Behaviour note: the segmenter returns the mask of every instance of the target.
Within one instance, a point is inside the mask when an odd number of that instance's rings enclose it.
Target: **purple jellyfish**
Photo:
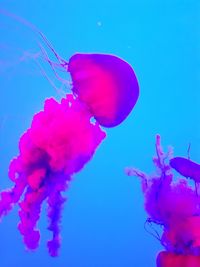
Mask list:
[[[69,62],[61,59],[55,51],[49,44],[43,33],[39,32],[43,39],[51,49],[58,60],[57,65],[65,71],[70,72],[72,79],[72,93],[68,94],[58,102],[52,98],[45,100],[44,109],[38,113],[34,115],[30,128],[21,136],[19,143],[19,155],[11,161],[9,168],[9,177],[14,183],[13,187],[0,193],[0,218],[5,215],[12,209],[13,205],[19,203],[20,209],[19,213],[20,219],[18,228],[28,249],[33,250],[38,247],[40,238],[40,233],[36,226],[39,219],[42,203],[46,200],[48,204],[49,229],[53,234],[52,239],[47,243],[49,252],[51,256],[57,256],[61,241],[60,228],[61,213],[65,198],[62,194],[68,187],[70,181],[73,174],[81,170],[84,166],[94,155],[95,151],[106,135],[100,126],[113,127],[123,122],[133,108],[138,98],[139,93],[139,89],[137,80],[133,70],[130,65],[121,59],[113,55],[93,54],[76,54],[70,58]],[[49,64],[54,68],[54,63],[48,60]]]
[[[200,165],[194,162],[189,159],[181,157],[175,157],[170,160],[170,166],[183,176],[187,177],[195,181],[196,182],[200,182]]]
[[[196,192],[196,188],[190,184],[185,177],[188,177],[199,183],[199,164],[195,163],[190,160],[184,158],[178,157],[173,158],[171,149],[166,153],[163,152],[160,141],[160,136],[156,135],[156,149],[157,155],[152,159],[156,168],[156,174],[148,175],[134,168],[127,168],[126,171],[127,175],[136,176],[140,178],[142,185],[142,190],[144,194],[145,202],[145,209],[148,214],[148,218],[145,225],[150,227],[148,231],[158,239],[164,247],[165,251],[160,252],[157,258],[157,266],[160,267],[183,266],[188,267],[194,266],[195,267],[200,266],[200,197]],[[176,178],[172,173],[173,169],[185,176]],[[160,230],[155,230],[155,227],[152,227],[153,224],[158,226]]]

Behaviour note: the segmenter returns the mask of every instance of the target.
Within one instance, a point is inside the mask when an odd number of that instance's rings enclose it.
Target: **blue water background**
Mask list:
[[[200,5],[198,0],[170,0],[166,1],[152,0],[97,1],[89,0],[59,1],[47,0],[11,1],[0,1],[0,7],[27,19],[37,26],[51,41],[58,52],[67,60],[76,52],[95,52],[115,54],[123,58],[133,66],[140,84],[140,98],[134,110],[125,122],[116,128],[107,130],[107,138],[101,145],[93,158],[80,173],[75,176],[67,195],[68,200],[63,211],[62,226],[62,246],[59,258],[52,258],[48,255],[45,242],[51,235],[46,229],[47,221],[44,206],[39,224],[42,236],[39,249],[33,253],[25,251],[22,239],[17,229],[18,217],[18,206],[0,223],[0,267],[33,267],[37,266],[62,267],[151,267],[155,266],[156,255],[162,248],[157,240],[144,230],[144,223],[147,217],[143,207],[143,198],[139,181],[134,177],[129,177],[124,174],[124,167],[134,166],[148,173],[153,172],[152,157],[155,153],[155,136],[158,132],[162,138],[163,147],[166,149],[169,144],[173,145],[175,155],[187,156],[188,143],[191,143],[190,157],[195,161],[200,162],[200,94],[199,90],[200,80],[200,65],[199,61],[200,43]],[[42,109],[45,98],[53,96],[59,98],[55,91],[48,82],[40,73],[33,61],[28,60],[18,63],[22,51],[30,51],[32,47],[38,49],[34,36],[29,29],[7,17],[0,15],[0,61],[4,62],[0,67],[0,190],[12,186],[7,174],[9,162],[18,152],[18,142],[21,135],[30,125],[33,114]],[[48,69],[48,73],[53,79],[53,75]]]

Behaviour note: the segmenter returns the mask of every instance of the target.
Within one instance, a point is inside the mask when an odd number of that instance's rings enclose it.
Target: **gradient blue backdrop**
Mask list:
[[[191,142],[191,158],[200,163],[199,83],[200,66],[199,62],[200,40],[200,6],[198,0],[169,0],[165,1],[153,0],[103,0],[99,1],[89,0],[61,0],[57,1],[49,0],[17,0],[0,1],[0,7],[26,18],[42,30],[60,54],[67,59],[76,52],[98,52],[115,54],[125,59],[133,66],[138,77],[141,91],[140,98],[133,112],[123,124],[116,128],[107,130],[107,138],[101,145],[92,161],[75,177],[67,194],[68,200],[63,211],[62,230],[62,248],[59,258],[52,258],[48,255],[45,242],[49,235],[46,226],[45,204],[39,225],[41,229],[42,237],[39,249],[33,253],[27,253],[24,249],[21,237],[17,229],[18,218],[17,207],[0,223],[0,267],[66,266],[73,267],[129,267],[133,266],[154,267],[156,255],[162,248],[157,240],[144,231],[144,223],[146,216],[143,206],[143,198],[138,179],[124,175],[124,167],[133,165],[147,172],[153,172],[152,157],[154,153],[155,134],[160,133],[165,148],[170,144],[174,146],[176,155],[185,156],[189,142]],[[40,73],[36,65],[28,59],[20,63],[21,52],[36,48],[36,42],[30,30],[9,18],[0,15],[0,185],[1,189],[11,186],[7,173],[9,162],[12,157],[18,154],[18,141],[22,133],[29,127],[33,114],[41,109],[45,98],[52,96],[59,98],[49,83]]]

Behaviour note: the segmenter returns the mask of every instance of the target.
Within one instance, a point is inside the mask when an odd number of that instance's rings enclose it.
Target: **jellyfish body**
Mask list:
[[[200,165],[186,158],[182,157],[175,157],[170,160],[170,166],[183,176],[186,177],[188,177],[194,180],[194,181],[199,183],[200,181]]]
[[[131,66],[123,60],[113,55],[99,54],[75,54],[70,58],[68,68],[72,78],[73,85],[72,90],[83,102],[87,104],[91,112],[100,125],[107,127],[113,127],[121,123],[128,115],[136,104],[139,94],[139,88],[136,76]]]

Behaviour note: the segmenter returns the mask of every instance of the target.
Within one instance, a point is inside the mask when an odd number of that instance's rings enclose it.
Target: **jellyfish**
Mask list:
[[[41,211],[41,207],[44,201],[47,201],[47,213],[49,221],[48,230],[52,231],[52,239],[47,242],[48,251],[51,256],[57,256],[61,243],[60,224],[63,205],[66,200],[62,193],[68,188],[73,175],[81,170],[89,160],[91,160],[97,148],[106,136],[105,131],[100,127],[115,127],[124,121],[136,104],[139,94],[139,88],[136,76],[132,68],[127,62],[116,56],[108,54],[76,54],[71,57],[68,62],[64,59],[62,59],[49,43],[44,35],[40,31],[40,34],[58,60],[57,64],[51,61],[46,56],[46,59],[54,71],[56,66],[71,74],[72,82],[71,92],[67,93],[59,102],[53,98],[45,99],[43,110],[34,115],[30,128],[21,136],[19,143],[19,154],[11,160],[9,167],[8,175],[14,185],[11,189],[3,190],[0,194],[0,219],[9,213],[15,204],[19,204],[20,209],[19,212],[20,221],[18,225],[18,229],[23,237],[24,244],[28,250],[34,250],[38,247],[40,239],[40,232],[37,226]]]
[[[145,225],[145,229],[152,235],[157,238],[165,250],[160,252],[157,257],[157,266],[160,267],[192,267],[200,266],[200,199],[198,194],[196,194],[196,188],[188,181],[187,177],[198,181],[198,164],[191,161],[191,160],[180,157],[173,157],[173,150],[170,146],[168,150],[165,154],[161,145],[161,139],[158,134],[156,137],[156,155],[153,159],[153,162],[156,168],[156,172],[150,175],[147,174],[135,168],[126,168],[126,174],[130,176],[135,176],[140,179],[144,196],[144,206],[148,216]],[[174,177],[173,169],[183,176]]]
[[[75,54],[70,58],[69,63],[68,70],[71,74],[73,82],[73,86],[72,88],[73,92],[77,94],[81,100],[89,106],[91,112],[100,125],[107,127],[114,127],[121,123],[128,115],[136,104],[139,94],[139,88],[136,76],[131,66],[123,60],[113,55],[97,54]]]
[[[200,164],[196,164],[198,163],[192,161],[189,159],[182,157],[175,157],[170,160],[170,166],[183,176],[187,177],[198,183],[200,182]]]

